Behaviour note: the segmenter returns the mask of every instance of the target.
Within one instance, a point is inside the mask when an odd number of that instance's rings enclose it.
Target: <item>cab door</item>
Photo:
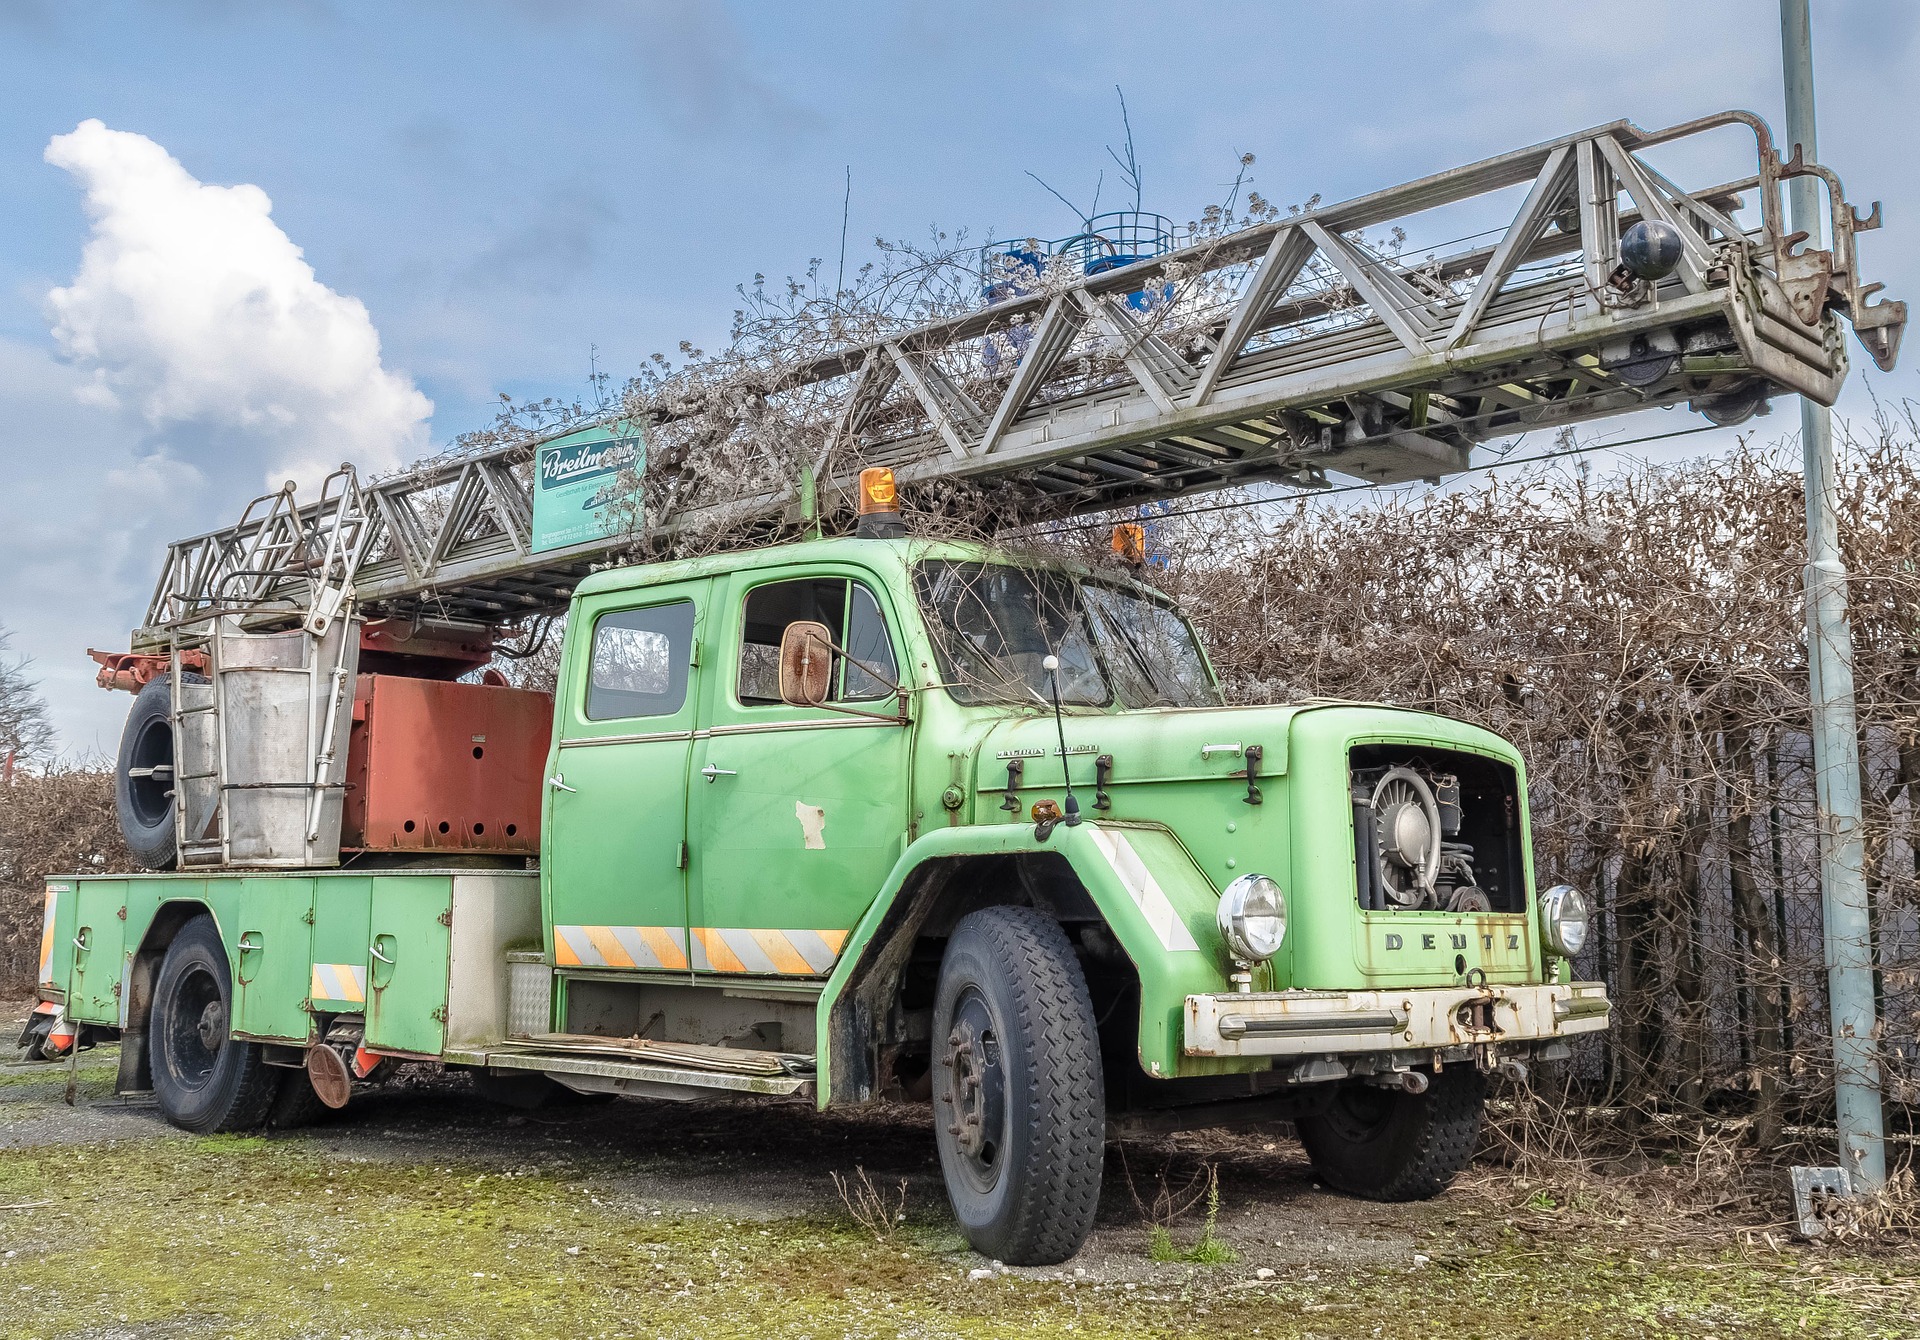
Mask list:
[[[820,978],[831,971],[843,945],[902,852],[907,829],[910,728],[900,724],[894,684],[902,661],[897,622],[881,588],[849,569],[821,568],[803,574],[739,573],[727,585],[726,626],[714,656],[705,727],[695,743],[690,786],[691,950],[697,973]],[[797,619],[824,622],[846,654],[836,655],[830,704],[817,708],[788,707],[779,700],[777,648],[786,626]]]
[[[699,685],[698,655],[709,584],[702,581],[596,596],[577,608],[556,709],[556,740],[549,773],[541,875],[550,953],[557,968],[687,971],[686,795]]]

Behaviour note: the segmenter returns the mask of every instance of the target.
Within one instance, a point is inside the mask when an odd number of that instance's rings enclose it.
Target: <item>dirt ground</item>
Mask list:
[[[1499,1169],[1476,1169],[1448,1196],[1418,1205],[1373,1205],[1324,1192],[1283,1128],[1131,1141],[1110,1152],[1098,1227],[1083,1253],[1062,1268],[1010,1270],[971,1254],[949,1218],[924,1109],[822,1114],[805,1107],[613,1102],[521,1113],[483,1103],[463,1078],[421,1070],[361,1098],[322,1126],[258,1137],[190,1137],[168,1127],[148,1101],[113,1098],[114,1048],[82,1054],[67,1106],[68,1066],[21,1065],[0,1049],[0,1337],[34,1337],[788,1336],[1214,1335],[1251,1336],[1913,1336],[1920,1262],[1737,1238],[1671,1240],[1638,1224],[1579,1215],[1558,1227],[1553,1197],[1542,1194],[1516,1215],[1512,1185]],[[1195,1206],[1156,1252],[1134,1194],[1151,1201],[1162,1174],[1178,1189],[1211,1164],[1219,1176],[1214,1247],[1197,1252],[1205,1206]],[[905,1218],[879,1234],[858,1224],[831,1180],[859,1170]],[[22,1010],[0,1010],[12,1037]]]

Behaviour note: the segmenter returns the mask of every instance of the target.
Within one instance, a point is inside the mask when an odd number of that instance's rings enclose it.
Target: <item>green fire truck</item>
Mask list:
[[[136,693],[118,759],[118,818],[142,874],[50,877],[37,1007],[22,1042],[42,1058],[117,1035],[122,1092],[151,1091],[168,1120],[197,1132],[300,1123],[412,1063],[465,1071],[484,1094],[526,1104],[568,1091],[662,1100],[927,1104],[954,1213],[977,1250],[1015,1264],[1065,1260],[1090,1231],[1112,1133],[1286,1119],[1328,1185],[1383,1200],[1436,1195],[1472,1154],[1490,1074],[1517,1076],[1609,1022],[1604,985],[1574,979],[1591,912],[1579,890],[1534,886],[1523,759],[1505,740],[1446,717],[1363,702],[1230,707],[1188,618],[1142,577],[1137,529],[1098,567],[904,533],[895,483],[934,510],[969,488],[1007,532],[1237,487],[1409,482],[1469,470],[1476,446],[1612,415],[1682,404],[1726,426],[1787,391],[1832,405],[1849,369],[1842,317],[1880,368],[1893,368],[1907,311],[1864,277],[1855,238],[1880,226],[1822,165],[1780,156],[1762,119],[1734,110],[1652,132],[1621,120],[1219,237],[1185,238],[1156,215],[1105,215],[1057,246],[1025,241],[982,252],[984,306],[858,345],[772,360],[550,441],[480,440],[363,487],[345,466],[304,506],[289,487],[257,500],[236,525],[175,542],[129,652],[96,652],[102,685]],[[1361,245],[1361,230],[1395,228],[1511,191],[1513,221],[1409,265]],[[1645,154],[1706,141],[1752,147],[1750,175],[1667,176]],[[1781,184],[1807,176],[1825,185],[1828,250],[1785,225]],[[537,655],[565,616],[554,692],[517,685],[497,660]],[[650,433],[679,444],[649,462]]]
[[[445,680],[424,728],[387,701],[387,675],[357,673],[354,712],[325,697],[353,619],[327,633],[219,631],[207,658],[179,654],[140,690],[123,753],[123,812],[138,840],[143,803],[188,839],[219,829],[230,860],[194,870],[194,841],[152,855],[171,872],[48,879],[39,1026],[120,1036],[122,1091],[151,1090],[168,1121],[200,1132],[299,1122],[411,1061],[467,1070],[485,1093],[520,1102],[564,1089],[656,1099],[928,1103],[953,1210],[977,1250],[1007,1262],[1054,1263],[1075,1253],[1092,1225],[1109,1131],[1290,1119],[1326,1181],[1360,1195],[1399,1200],[1437,1194],[1473,1152],[1488,1073],[1566,1054],[1568,1038],[1606,1025],[1604,987],[1569,979],[1588,916],[1579,893],[1533,888],[1522,759],[1494,734],[1432,715],[1367,704],[1228,707],[1190,622],[1162,596],[1124,575],[1018,560],[976,545],[852,537],[604,571],[572,595],[556,694]],[[347,849],[316,870],[304,820],[339,793],[231,779],[263,742],[234,740],[279,684],[284,715],[365,722],[340,789],[379,791],[384,731],[440,776],[410,799],[348,801]],[[532,715],[450,702],[532,697],[541,708],[527,859],[484,851],[488,822],[515,827],[508,800],[443,818],[461,766],[527,748],[500,727]],[[191,714],[219,699],[229,776],[202,823]],[[446,845],[403,857],[380,852],[379,827],[432,832]],[[247,810],[292,800],[292,851],[261,845],[275,823]],[[318,649],[305,668],[281,644]]]

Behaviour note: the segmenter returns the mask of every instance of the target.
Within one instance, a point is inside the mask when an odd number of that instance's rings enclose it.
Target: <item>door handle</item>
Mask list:
[[[395,962],[377,948],[377,944],[369,945],[369,952],[374,959],[391,966]]]
[[[709,764],[701,769],[701,774],[710,784],[719,776],[734,776],[738,775],[736,770],[722,769]]]
[[[261,946],[250,941],[243,935],[236,947],[241,952],[250,952],[258,950]]]
[[[577,793],[577,789],[565,784],[562,773],[557,773],[548,779],[549,785],[557,790],[572,793]]]

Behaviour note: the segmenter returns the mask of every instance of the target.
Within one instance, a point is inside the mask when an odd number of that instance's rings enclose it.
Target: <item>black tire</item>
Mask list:
[[[960,921],[945,950],[934,1009],[933,1101],[936,1139],[950,1203],[967,1239],[977,1252],[1008,1264],[1035,1266],[1062,1263],[1079,1251],[1091,1229],[1098,1205],[1104,1160],[1105,1110],[1102,1066],[1095,1017],[1083,973],[1059,924],[1032,909],[1002,906],[979,910]]]
[[[1472,1158],[1480,1133],[1486,1089],[1484,1077],[1472,1066],[1454,1066],[1433,1077],[1425,1094],[1355,1085],[1336,1090],[1326,1111],[1296,1120],[1297,1131],[1318,1177],[1338,1190],[1368,1199],[1395,1202],[1429,1199],[1443,1192]]]
[[[213,918],[203,914],[184,925],[169,947],[156,981],[149,1041],[154,1091],[162,1114],[175,1126],[200,1133],[252,1129],[265,1121],[280,1082],[281,1072],[265,1063],[260,1045],[230,1037],[232,991],[226,951]]]
[[[121,740],[116,769],[115,797],[117,814],[123,836],[134,860],[146,869],[167,870],[175,868],[177,857],[172,776],[132,775],[159,766],[171,769],[175,761],[171,717],[171,679],[164,675],[149,682],[136,695]],[[205,682],[198,676],[189,676],[191,682]]]
[[[271,1129],[292,1129],[314,1125],[330,1117],[335,1112],[320,1099],[305,1069],[277,1068],[278,1084],[265,1117],[265,1124]]]

